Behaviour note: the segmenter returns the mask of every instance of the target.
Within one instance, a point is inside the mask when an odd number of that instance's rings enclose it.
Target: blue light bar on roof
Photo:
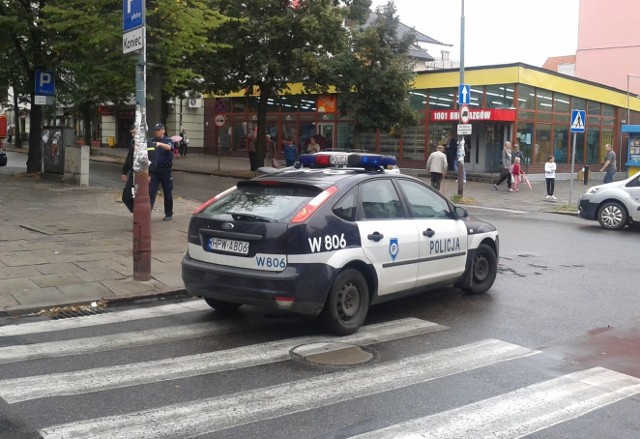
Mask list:
[[[333,167],[343,167],[371,169],[386,169],[387,167],[396,165],[395,158],[388,156],[383,156],[378,154],[362,153],[330,152],[322,152],[314,154],[303,154],[299,156],[298,160],[302,167],[326,168]]]

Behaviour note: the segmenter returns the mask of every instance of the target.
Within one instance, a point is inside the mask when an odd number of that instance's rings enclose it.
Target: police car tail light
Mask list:
[[[295,215],[291,221],[293,223],[300,223],[305,221],[323,204],[338,190],[336,186],[331,186],[315,197]]]
[[[236,188],[235,186],[230,188],[215,196],[209,200],[197,207],[193,212],[194,215],[198,214],[205,210],[208,207],[213,204],[221,198],[231,192],[237,189]]]

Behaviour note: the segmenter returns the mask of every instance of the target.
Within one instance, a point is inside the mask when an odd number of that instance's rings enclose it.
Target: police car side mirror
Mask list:
[[[457,218],[465,218],[469,216],[468,212],[462,207],[456,206],[454,211],[456,215]]]

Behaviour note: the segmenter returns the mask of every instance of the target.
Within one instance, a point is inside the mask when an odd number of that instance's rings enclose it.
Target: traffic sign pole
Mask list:
[[[573,146],[572,150],[571,171],[570,180],[569,197],[568,204],[571,205],[572,203],[572,196],[574,176],[575,161],[577,138],[577,133],[584,133],[585,131],[586,111],[582,110],[574,109],[573,108],[571,118],[571,125],[570,130],[573,134]]]

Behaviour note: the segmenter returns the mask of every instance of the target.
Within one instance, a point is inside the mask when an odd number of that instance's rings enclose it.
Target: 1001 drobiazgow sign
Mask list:
[[[478,109],[470,109],[468,113],[469,115],[469,122],[486,121],[515,121],[516,117],[516,109]],[[460,118],[459,110],[452,109],[450,110],[432,110],[430,120],[433,122],[458,122]]]

